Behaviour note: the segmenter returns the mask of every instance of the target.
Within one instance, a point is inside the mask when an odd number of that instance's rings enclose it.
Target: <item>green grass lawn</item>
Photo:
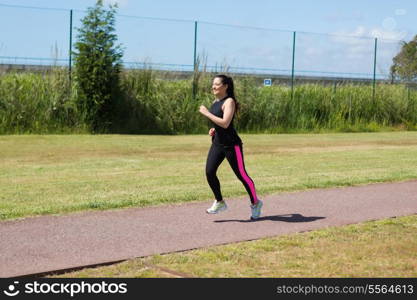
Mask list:
[[[105,209],[210,200],[214,198],[205,179],[205,161],[210,143],[209,135],[165,136],[93,135],[17,135],[11,136],[0,136],[0,220],[47,214],[59,214],[92,209]],[[243,135],[246,169],[255,182],[259,195],[313,188],[353,185],[377,182],[398,181],[417,178],[417,132],[384,132],[386,133],[315,134]],[[246,195],[245,190],[225,161],[218,171],[225,198]]]

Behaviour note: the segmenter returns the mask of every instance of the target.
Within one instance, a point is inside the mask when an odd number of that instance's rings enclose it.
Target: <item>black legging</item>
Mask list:
[[[206,175],[208,183],[212,190],[217,201],[223,200],[220,187],[220,183],[216,174],[218,168],[224,159],[226,157],[235,174],[245,187],[250,197],[251,204],[254,204],[258,201],[256,193],[255,186],[253,181],[248,175],[245,168],[243,156],[243,149],[241,144],[228,147],[225,147],[214,144],[212,144],[208,154],[206,165]]]

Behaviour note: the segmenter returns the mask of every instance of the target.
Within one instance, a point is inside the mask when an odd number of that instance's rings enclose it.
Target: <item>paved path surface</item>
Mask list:
[[[417,180],[399,183],[377,184],[355,187],[310,190],[304,192],[276,194],[264,197],[263,217],[256,221],[249,221],[249,201],[245,198],[227,200],[228,210],[217,215],[207,215],[204,210],[212,203],[193,203],[160,207],[140,208],[79,213],[62,216],[47,216],[0,222],[0,277],[13,277],[38,274],[42,273],[124,260],[132,258],[178,251],[299,232],[384,218],[417,214]]]

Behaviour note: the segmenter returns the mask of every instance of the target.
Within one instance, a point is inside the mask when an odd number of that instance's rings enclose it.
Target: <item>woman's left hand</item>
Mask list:
[[[209,112],[207,108],[203,105],[201,105],[199,109],[199,112],[204,115],[206,116]]]

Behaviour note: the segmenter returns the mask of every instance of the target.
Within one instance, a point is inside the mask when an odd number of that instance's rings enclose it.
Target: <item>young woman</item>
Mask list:
[[[212,85],[212,91],[215,97],[212,105],[209,111],[205,106],[201,105],[199,111],[213,123],[214,127],[209,130],[209,135],[212,136],[212,144],[208,154],[206,165],[206,174],[207,180],[214,194],[216,200],[211,207],[206,212],[213,215],[227,209],[227,205],[223,199],[220,188],[220,183],[216,174],[218,168],[224,159],[226,158],[238,178],[243,184],[250,197],[251,205],[251,219],[259,219],[263,203],[257,197],[254,183],[247,173],[245,169],[243,154],[242,142],[233,125],[234,116],[238,108],[238,104],[234,94],[234,86],[232,78],[225,75],[218,75],[214,77]]]

